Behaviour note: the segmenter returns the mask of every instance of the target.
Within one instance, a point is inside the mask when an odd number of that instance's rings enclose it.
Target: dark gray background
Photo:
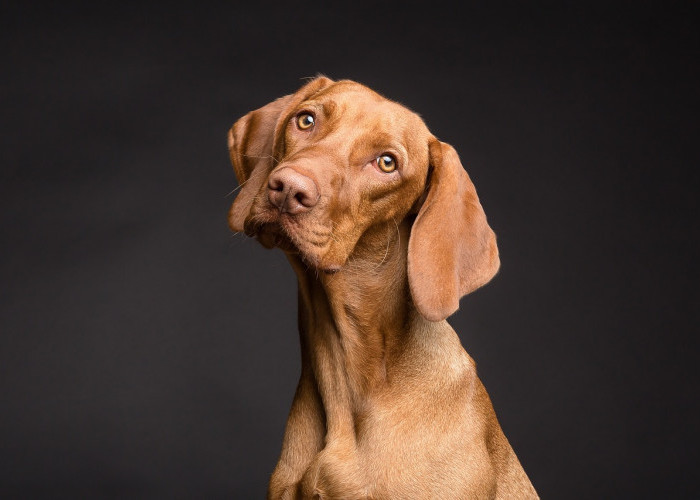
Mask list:
[[[434,133],[457,148],[476,185],[491,224],[499,238],[503,267],[492,283],[464,300],[452,322],[478,366],[504,429],[537,489],[544,498],[676,498],[695,494],[697,442],[690,438],[697,426],[698,240],[698,2],[550,3],[466,2],[460,9],[433,1],[392,5],[354,2],[352,7],[308,2],[144,5],[3,4],[0,34],[3,59],[0,209],[0,492],[15,497],[261,498],[275,461],[299,370],[295,280],[282,254],[229,233],[225,219],[236,181],[227,159],[225,132],[239,116],[297,88],[315,73],[358,80],[419,112]]]

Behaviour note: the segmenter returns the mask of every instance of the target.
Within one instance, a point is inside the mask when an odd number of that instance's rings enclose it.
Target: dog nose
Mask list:
[[[317,204],[319,197],[319,193],[316,184],[313,179],[298,172],[293,168],[285,167],[273,173],[268,180],[268,197],[271,203],[281,211],[296,214],[307,211]]]

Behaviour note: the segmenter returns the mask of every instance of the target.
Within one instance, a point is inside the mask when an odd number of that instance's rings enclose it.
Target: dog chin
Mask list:
[[[293,250],[287,250],[280,246],[283,250],[296,256],[301,259],[303,263],[307,266],[325,274],[334,274],[341,270],[342,264],[328,262],[323,258],[324,256],[313,250],[308,250],[302,245],[296,245],[289,240],[290,245],[293,247]]]
[[[311,245],[304,244],[303,239],[296,236],[291,228],[287,229],[279,221],[260,224],[256,224],[252,223],[246,227],[246,234],[257,239],[265,248],[278,248],[288,254],[296,256],[307,266],[325,274],[334,274],[341,270],[343,263],[325,262],[324,256],[316,249]]]

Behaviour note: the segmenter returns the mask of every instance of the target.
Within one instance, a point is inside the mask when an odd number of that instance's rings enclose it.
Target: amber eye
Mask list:
[[[313,115],[309,113],[303,113],[297,116],[297,126],[302,130],[307,130],[311,128],[315,123],[315,119]]]
[[[386,173],[392,173],[396,168],[396,161],[394,157],[385,153],[377,158],[377,164],[382,171]]]

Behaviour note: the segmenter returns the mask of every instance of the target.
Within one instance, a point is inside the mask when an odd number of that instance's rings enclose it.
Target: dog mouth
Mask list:
[[[331,228],[332,224],[325,225],[308,221],[301,221],[289,214],[271,210],[249,218],[245,223],[244,228],[246,235],[257,238],[263,246],[269,248],[278,247],[286,253],[298,256],[306,265],[314,268],[326,274],[334,274],[342,268],[342,264],[326,261],[325,257],[328,253],[334,240]]]

